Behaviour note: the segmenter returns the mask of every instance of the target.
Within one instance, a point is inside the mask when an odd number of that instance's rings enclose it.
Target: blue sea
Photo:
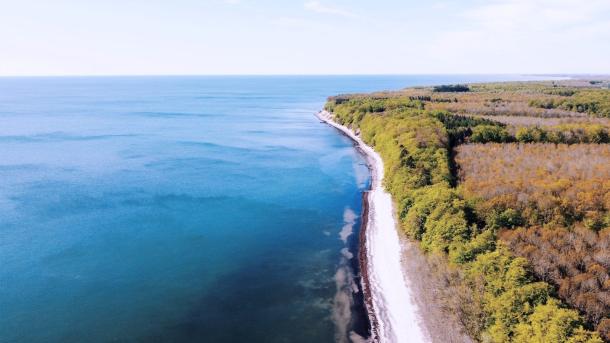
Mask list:
[[[520,76],[450,76],[114,77],[0,78],[0,342],[344,342],[350,333],[365,336],[369,328],[357,287],[357,241],[362,191],[368,187],[368,170],[348,139],[314,117],[329,95],[455,82],[527,79]]]

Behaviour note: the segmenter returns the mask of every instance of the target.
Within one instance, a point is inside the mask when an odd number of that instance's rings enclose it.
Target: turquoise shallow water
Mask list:
[[[0,342],[330,342],[352,330],[365,335],[367,326],[356,296],[350,316],[337,316],[337,288],[346,287],[337,276],[337,270],[354,263],[353,259],[346,262],[342,249],[356,253],[355,233],[345,244],[338,234],[346,224],[357,230],[362,190],[367,186],[368,172],[348,139],[316,120],[313,114],[322,107],[327,95],[399,88],[411,85],[521,78],[504,76],[425,76],[321,77],[134,77],[78,78],[0,78]]]

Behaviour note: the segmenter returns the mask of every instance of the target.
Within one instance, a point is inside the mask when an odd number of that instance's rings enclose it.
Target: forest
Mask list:
[[[470,337],[480,342],[610,342],[610,144],[610,83],[606,80],[567,80],[562,81],[479,84],[409,88],[401,91],[331,97],[325,107],[338,122],[358,131],[364,141],[380,153],[384,161],[386,187],[394,199],[402,229],[410,238],[417,240],[428,261],[444,311],[458,321]]]

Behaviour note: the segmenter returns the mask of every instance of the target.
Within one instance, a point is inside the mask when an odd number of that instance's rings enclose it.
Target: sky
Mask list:
[[[573,73],[610,74],[610,0],[440,0],[422,1],[400,0],[164,0],[0,0],[0,76],[40,75],[156,75],[261,74],[420,74],[519,73],[554,74]]]

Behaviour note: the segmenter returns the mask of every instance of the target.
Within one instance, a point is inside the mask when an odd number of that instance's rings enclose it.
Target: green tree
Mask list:
[[[506,128],[500,126],[492,125],[480,125],[472,128],[472,134],[470,137],[470,142],[475,143],[483,143],[494,142],[498,143],[509,142],[511,138]]]
[[[556,300],[550,299],[547,303],[536,306],[532,314],[526,322],[516,325],[514,343],[557,343],[561,342],[572,343],[603,343],[600,337],[595,333],[584,330],[577,311],[561,308]]]

